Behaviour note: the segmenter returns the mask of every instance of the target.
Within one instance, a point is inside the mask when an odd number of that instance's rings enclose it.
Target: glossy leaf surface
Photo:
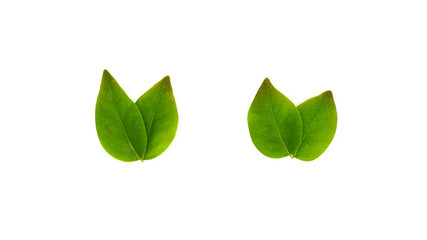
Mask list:
[[[147,136],[147,146],[145,154],[143,157],[144,160],[152,159],[156,157],[166,150],[171,143],[175,136],[178,124],[178,113],[175,101],[169,76],[166,76],[140,97],[136,103],[144,120]]]
[[[147,137],[144,122],[139,110],[135,103],[130,99],[116,81],[107,70],[104,70],[100,89],[97,100],[95,115],[96,127],[99,139],[105,150],[112,156],[123,161],[135,161],[140,159],[144,155],[147,143]]]
[[[263,154],[272,158],[279,158],[288,156],[293,152],[301,140],[303,128],[300,115],[294,104],[285,96],[281,93],[273,86],[268,78],[266,78],[259,89],[250,107],[248,114],[248,125],[251,138],[257,149]]]
[[[337,126],[337,112],[332,93],[331,91],[327,91],[300,104],[297,108],[300,112],[303,123],[303,137],[299,147],[295,150],[294,156],[301,160],[310,161],[315,159],[321,155],[327,148],[333,139]]]

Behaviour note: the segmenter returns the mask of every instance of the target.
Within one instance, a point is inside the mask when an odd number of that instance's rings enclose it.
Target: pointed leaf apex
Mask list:
[[[105,69],[104,69],[102,77],[104,79],[109,79],[111,81],[113,79],[114,79],[110,73]]]
[[[167,75],[161,80],[164,81],[170,82],[170,77],[171,76]]]
[[[321,94],[324,96],[328,97],[333,98],[333,96],[332,91],[328,90],[323,93]]]
[[[270,80],[268,79],[270,78],[265,78],[261,86],[273,86]]]
[[[105,69],[104,69],[102,77],[103,81],[109,82],[107,83],[109,84],[118,85],[118,84],[114,77]]]

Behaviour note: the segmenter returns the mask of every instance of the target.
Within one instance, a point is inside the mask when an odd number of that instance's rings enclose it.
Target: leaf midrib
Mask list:
[[[303,137],[296,150],[293,155],[296,156],[297,153],[300,147],[305,139],[305,138],[308,134],[310,131],[313,124],[318,116],[320,112],[323,108],[330,94],[329,92],[325,97],[325,98],[321,106],[317,112],[315,118],[314,116],[312,123],[311,121],[310,127],[309,127],[307,132],[306,133]]]
[[[112,87],[111,80],[109,80],[109,89],[111,94],[113,98],[114,105],[120,120],[120,123],[124,131],[129,145],[134,153],[138,159],[140,158],[136,151],[135,150],[130,140],[127,132],[125,127],[124,126],[123,121],[122,119],[117,105],[115,96],[113,92]]]
[[[152,126],[153,126],[153,122],[157,113],[157,111],[158,107],[163,95],[162,93],[163,93],[166,83],[166,81],[164,81],[162,86],[161,91],[160,90],[157,99],[156,107],[155,107],[153,116],[151,120],[150,128],[147,131],[147,143],[146,148],[144,152],[143,158],[145,158],[146,153],[148,148],[149,142],[149,138]]]
[[[266,84],[267,91],[269,103],[270,103],[270,109],[275,121],[275,123],[277,130],[279,133],[281,140],[282,143],[285,148],[286,152],[287,150],[288,155],[290,155],[289,151],[285,143],[282,135],[278,126],[276,115],[274,113],[272,106],[272,102],[270,96],[270,91],[269,86],[270,85]]]

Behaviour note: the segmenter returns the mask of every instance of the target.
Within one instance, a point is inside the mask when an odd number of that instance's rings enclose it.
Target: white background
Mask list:
[[[182,1],[2,1],[0,5],[0,142],[0,239],[146,239],[150,240],[167,239],[268,239],[427,239],[427,215],[426,100],[424,83],[427,79],[427,7],[425,1]],[[108,69],[133,101],[166,75],[170,75],[180,117],[178,132],[171,146],[159,157],[151,161],[126,163],[113,159],[102,149],[95,130],[94,110],[103,68]],[[247,111],[264,77],[269,77],[276,88],[297,104],[326,90],[333,90],[338,112],[338,128],[333,142],[324,154],[312,163],[289,158],[270,159],[259,153],[250,140],[246,119]]]

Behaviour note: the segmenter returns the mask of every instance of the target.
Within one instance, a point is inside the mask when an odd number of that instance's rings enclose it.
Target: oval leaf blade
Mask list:
[[[143,118],[146,127],[147,139],[147,146],[143,159],[146,160],[152,159],[158,156],[166,150],[171,143],[175,136],[178,124],[178,113],[169,76],[166,76],[151,88],[138,99],[136,103]]]
[[[303,136],[299,148],[297,148],[294,155],[300,160],[309,161],[313,160],[320,156],[327,148],[333,139],[337,125],[337,112],[332,93],[331,91],[327,91],[319,95],[307,100],[298,106],[297,108],[300,112],[303,123]]]
[[[96,127],[99,139],[103,147],[109,154],[117,159],[124,161],[135,161],[141,159],[145,151],[147,140],[146,132],[143,120],[138,108],[135,104],[126,94],[116,81],[107,70],[104,70],[100,89],[97,100],[95,113]]]
[[[301,140],[303,128],[301,118],[298,111],[293,103],[273,86],[268,78],[266,78],[259,89],[250,107],[248,114],[248,125],[251,138],[254,144],[259,151],[267,157],[276,158],[286,157],[293,152]]]

